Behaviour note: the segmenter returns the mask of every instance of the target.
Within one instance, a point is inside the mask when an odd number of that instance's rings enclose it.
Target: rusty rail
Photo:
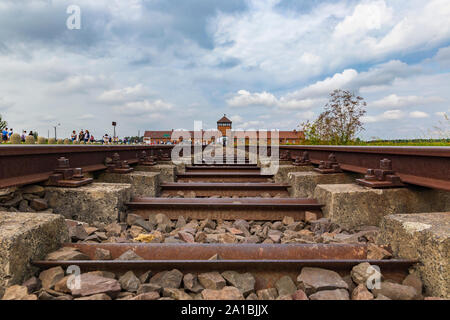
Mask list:
[[[223,182],[217,183],[205,183],[201,182],[193,183],[188,183],[179,182],[175,183],[161,183],[161,197],[170,196],[177,196],[179,192],[195,192],[197,197],[205,197],[217,195],[224,196],[239,196],[254,197],[261,196],[262,193],[267,193],[272,196],[280,194],[288,196],[288,188],[291,186],[287,184],[269,183],[250,183],[246,182],[240,183],[227,183]]]
[[[318,164],[322,161],[326,161],[331,152],[333,153],[342,170],[347,171],[364,174],[370,169],[374,169],[379,168],[381,160],[388,159],[392,161],[392,169],[400,178],[404,183],[449,191],[450,191],[450,147],[376,147],[354,146],[280,146],[280,156],[285,152],[289,151],[291,159],[301,156],[306,150],[309,154],[309,158],[313,164]]]
[[[293,217],[296,221],[305,219],[305,211],[311,211],[316,212],[318,216],[321,216],[321,209],[323,206],[314,199],[280,198],[242,198],[238,199],[226,198],[136,198],[125,204],[135,213],[147,219],[151,214],[162,213],[166,214],[171,219],[176,219],[181,215],[188,216],[193,219],[213,219],[234,220],[239,219],[269,221],[280,220],[287,216]]]
[[[280,157],[284,159],[283,153],[289,151],[289,159],[293,160],[298,156],[302,156],[304,151],[308,151],[310,159],[313,164],[318,164],[322,161],[326,161],[330,153],[334,153],[341,170],[365,174],[368,169],[375,169],[379,167],[380,161],[386,158],[392,161],[392,169],[400,178],[403,183],[450,191],[450,147],[374,147],[352,146],[280,146]],[[146,150],[152,155],[169,156],[173,146],[167,145],[145,146],[41,146],[0,146],[0,188],[17,185],[21,185],[46,181],[56,166],[56,159],[63,156],[69,159],[72,167],[80,167],[86,172],[106,169],[103,163],[106,156],[110,156],[114,152],[118,152],[121,158],[132,164],[139,159],[135,152]],[[270,146],[267,150],[270,154]]]
[[[100,146],[64,146],[54,145],[44,146],[34,145],[32,146],[0,146],[0,188],[30,184],[43,182],[47,180],[58,164],[57,159],[63,157],[69,159],[71,167],[82,168],[84,172],[92,172],[106,169],[105,158],[110,157],[115,153],[119,154],[121,160],[127,160],[129,164],[136,164],[139,160],[139,152],[145,151],[151,155],[157,155],[163,150],[171,150],[172,146],[116,146],[112,145]]]
[[[74,261],[34,261],[33,264],[42,268],[76,265],[83,271],[99,270],[118,271],[124,272],[131,270],[144,272],[150,270],[156,272],[176,268],[183,272],[218,271],[234,270],[240,272],[250,272],[256,277],[256,290],[271,287],[281,277],[287,275],[296,278],[302,267],[318,267],[335,270],[340,273],[349,272],[353,266],[363,262],[367,262],[379,266],[383,275],[387,279],[402,279],[407,273],[408,268],[417,262],[413,260],[367,260],[367,245],[357,244],[292,244],[288,245],[254,244],[142,244],[127,243],[129,244],[67,244],[66,246],[75,247],[93,259],[97,248],[110,250],[113,259],[117,258],[126,251],[131,250],[144,259],[137,261],[122,261],[118,260],[100,261],[96,260]],[[207,260],[217,254],[221,258],[218,260]]]

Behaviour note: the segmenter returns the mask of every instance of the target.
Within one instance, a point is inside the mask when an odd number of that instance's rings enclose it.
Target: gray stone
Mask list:
[[[278,293],[276,288],[270,288],[266,289],[258,290],[256,293],[260,301],[261,300],[274,300],[278,297]]]
[[[319,268],[304,267],[301,272],[297,279],[300,287],[308,294],[314,293],[318,291],[324,290],[343,289],[348,289],[347,283],[341,278],[339,274],[333,271],[325,269]]]
[[[279,296],[291,295],[297,291],[297,287],[289,276],[283,276],[283,277],[276,281],[275,286],[277,289]]]
[[[122,289],[128,291],[133,292],[137,292],[137,291],[141,284],[140,280],[138,279],[132,271],[128,271],[118,279]]]
[[[160,298],[160,294],[158,292],[154,291],[153,292],[149,292],[140,294],[130,299],[131,300],[157,300]]]
[[[349,294],[347,290],[343,289],[337,289],[335,290],[323,290],[315,293],[309,296],[310,301],[311,300],[350,300]]]
[[[210,272],[206,273],[202,273],[198,275],[198,279],[200,283],[204,288],[209,289],[219,290],[225,287],[226,283],[224,278],[217,272]]]
[[[368,262],[364,262],[357,265],[352,268],[351,275],[353,281],[357,284],[366,284],[367,280],[371,277],[375,276],[375,273],[377,273],[376,269],[373,268]]]
[[[130,249],[124,253],[116,259],[114,260],[145,260],[134,252]]]
[[[226,271],[221,274],[222,276],[230,285],[238,288],[244,296],[246,296],[251,293],[255,291],[255,285],[256,281],[254,277],[251,273],[243,273],[241,274],[237,272],[233,271]]]
[[[75,248],[73,247],[63,247],[55,251],[50,253],[46,256],[45,260],[52,261],[62,261],[81,260],[90,260],[89,256],[85,255],[87,254],[82,253]]]
[[[193,298],[183,290],[179,289],[171,288],[164,288],[163,291],[163,296],[172,298],[176,300],[193,300]]]
[[[373,300],[374,298],[373,294],[370,292],[369,291],[364,284],[359,284],[352,292],[351,298],[353,299],[351,300]]]
[[[112,260],[111,252],[109,250],[100,248],[96,248],[94,255],[94,259],[97,260]]]
[[[111,297],[106,294],[102,293],[98,294],[97,294],[85,297],[75,298],[74,300],[108,300],[112,300]]]
[[[422,294],[423,286],[423,284],[420,278],[415,274],[410,274],[403,280],[402,284],[408,286],[415,288],[417,293],[420,294]]]
[[[6,289],[5,293],[1,300],[37,300],[38,298],[36,295],[32,294],[28,294],[28,288],[24,286],[15,285]]]
[[[72,295],[77,296],[89,296],[97,294],[104,293],[112,297],[116,295],[121,289],[120,283],[117,280],[103,277],[90,274],[81,274],[79,277],[79,281],[80,286],[72,289]]]
[[[222,289],[218,290],[210,289],[206,289],[202,291],[202,298],[206,300],[244,300],[244,298],[241,292],[237,288],[233,287],[223,287]]]
[[[204,288],[198,283],[198,279],[196,275],[189,273],[184,275],[183,280],[184,288],[192,292],[196,293],[200,293]]]
[[[59,281],[64,278],[64,271],[61,267],[57,266],[59,267],[54,267],[43,271],[40,273],[39,278],[41,282],[44,289],[52,289],[55,285]]]
[[[391,282],[382,282],[380,285],[380,289],[374,288],[372,291],[376,297],[380,294],[394,300],[412,300],[418,297],[417,291],[412,287],[399,284]]]
[[[137,292],[138,296],[140,294],[151,292],[156,292],[161,293],[162,291],[162,287],[156,284],[149,283],[151,284],[143,284],[138,288]]]
[[[47,209],[48,207],[48,205],[47,200],[37,198],[39,199],[32,199],[30,202],[30,204],[31,208],[37,211],[41,211]]]
[[[179,288],[181,284],[183,278],[183,274],[178,270],[176,269],[172,269],[174,270],[160,272],[156,274],[150,279],[150,283],[152,284],[156,284],[162,287],[163,288]]]

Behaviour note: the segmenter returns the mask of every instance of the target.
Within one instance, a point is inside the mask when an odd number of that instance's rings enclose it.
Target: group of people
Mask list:
[[[8,131],[8,128],[4,128],[1,133],[1,139],[2,143],[8,143],[6,142],[10,141],[11,137],[12,136],[14,132],[13,128],[10,128]],[[27,131],[25,130],[23,130],[21,136],[21,142],[25,142],[25,140],[27,135]],[[28,135],[31,136],[35,135],[34,134],[33,131],[29,131]]]
[[[86,131],[81,130],[77,135],[75,130],[72,131],[71,138],[72,142],[76,141],[80,142],[84,142],[86,143],[90,142],[94,142],[94,136],[90,134],[89,130],[84,130]]]

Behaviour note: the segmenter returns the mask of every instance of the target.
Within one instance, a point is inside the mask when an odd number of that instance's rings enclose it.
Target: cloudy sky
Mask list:
[[[450,0],[346,0],[342,1],[298,0],[61,0],[0,0],[0,113],[17,132],[22,129],[36,130],[44,137],[54,124],[61,123],[58,133],[67,137],[72,130],[89,129],[97,137],[111,132],[111,121],[118,121],[118,135],[136,135],[138,130],[193,129],[193,120],[203,120],[205,129],[214,127],[217,120],[225,113],[232,119],[235,127],[292,130],[301,122],[314,119],[321,111],[331,91],[338,88],[350,90],[364,97],[368,105],[363,138],[428,138],[432,129],[450,109]],[[69,5],[77,5],[81,10],[81,30],[69,30],[66,25]]]

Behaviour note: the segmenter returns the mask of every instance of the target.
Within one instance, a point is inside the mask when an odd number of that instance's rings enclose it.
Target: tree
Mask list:
[[[3,120],[2,121],[2,117],[0,114],[0,131],[7,127],[8,123],[7,125],[7,121]]]
[[[334,90],[330,95],[330,99],[323,109],[325,109],[314,122],[307,122],[302,124],[303,129],[306,138],[312,143],[318,144],[322,143],[343,144],[347,144],[355,139],[357,133],[364,129],[360,118],[367,112],[363,109],[367,105],[363,98],[355,95],[349,91],[339,90]]]

